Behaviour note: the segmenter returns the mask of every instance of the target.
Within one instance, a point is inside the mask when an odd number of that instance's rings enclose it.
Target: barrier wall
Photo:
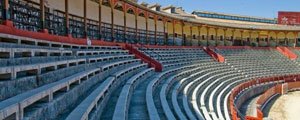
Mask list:
[[[287,83],[288,90],[294,89],[296,88],[300,88],[300,74],[296,74],[296,75],[274,76],[275,77],[261,78],[252,80],[241,84],[237,86],[231,91],[231,96],[230,94],[229,101],[230,113],[233,120],[237,120],[241,119],[239,115],[237,114],[238,112],[238,110],[235,104],[235,100],[238,100],[237,97],[240,94],[247,88],[249,88],[253,86],[267,83],[274,82],[283,83]],[[258,101],[259,107],[269,100],[269,98],[276,94],[280,94],[284,93],[283,89],[284,91],[286,89],[284,84],[279,84],[266,91]],[[258,109],[257,110],[257,116],[247,116],[244,118],[242,119],[251,120],[262,120],[263,118],[263,114],[260,108]]]

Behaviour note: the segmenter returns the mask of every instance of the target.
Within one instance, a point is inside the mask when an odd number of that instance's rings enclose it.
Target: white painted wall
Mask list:
[[[111,11],[110,7],[104,6],[100,7],[103,9],[101,10],[102,16],[102,22],[109,23],[111,23]]]
[[[137,18],[138,22],[138,29],[146,29],[146,22],[145,24],[146,21],[144,17],[138,16],[138,20]]]
[[[127,13],[126,21],[127,27],[135,28],[135,15],[133,14],[129,14]]]
[[[87,17],[93,20],[94,20],[98,21],[99,19],[99,4],[96,4],[96,3],[89,0],[88,0],[87,5],[88,6],[87,9]]]
[[[119,25],[124,26],[124,15],[123,11],[120,11],[115,9],[114,12],[114,23],[115,25]]]

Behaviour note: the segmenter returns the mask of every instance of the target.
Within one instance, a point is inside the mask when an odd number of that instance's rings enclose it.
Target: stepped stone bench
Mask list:
[[[103,100],[106,95],[104,94],[107,94],[113,89],[119,85],[116,85],[120,83],[123,81],[122,78],[126,78],[125,75],[129,76],[131,72],[132,75],[133,74],[136,73],[132,71],[134,71],[142,68],[146,68],[147,66],[147,64],[138,64],[140,65],[135,65],[123,70],[117,72],[112,75],[106,80],[97,88],[82,102],[68,115],[67,120],[87,120],[89,116],[90,113],[92,113],[92,111],[97,109],[102,104],[103,104],[101,100]]]
[[[223,88],[222,89],[218,94],[217,98],[216,99],[217,114],[218,114],[220,120],[225,120],[224,116],[223,116],[222,112],[223,110],[225,114],[227,112],[228,114],[228,110],[226,109],[222,109],[221,106],[221,101],[224,101],[222,102],[227,103],[227,99],[226,98],[228,97],[224,97],[222,98],[223,95],[226,96],[225,93],[226,90],[229,90],[230,86],[235,83],[239,81],[243,81],[247,79],[248,78],[246,78],[243,76],[236,76],[232,78],[231,78],[227,81],[224,82],[228,82],[229,80],[230,84],[228,84]],[[226,106],[228,105],[224,104],[225,106],[223,107],[228,107]],[[220,86],[223,84],[218,85]],[[226,119],[228,119],[227,117]]]
[[[11,116],[15,114],[17,120],[21,120],[23,119],[24,111],[25,108],[33,104],[38,101],[45,100],[45,99],[50,102],[51,102],[53,98],[53,94],[55,94],[55,92],[62,91],[68,91],[70,87],[70,85],[75,84],[81,84],[82,79],[83,80],[88,80],[88,78],[100,73],[101,72],[99,68],[94,69],[78,73],[71,76],[65,78],[59,81],[51,83],[35,89],[29,91],[18,95],[0,102],[0,118],[1,120]]]
[[[164,113],[168,119],[176,119],[172,111],[169,106],[168,102],[166,98],[167,90],[168,92],[170,86],[173,82],[173,80],[174,80],[185,74],[187,72],[182,72],[184,73],[180,73],[176,75],[172,76],[167,79],[165,83],[163,83],[159,96],[160,100]]]
[[[76,56],[83,56],[94,55],[109,54],[128,54],[128,51],[126,50],[101,50],[93,51],[95,50],[91,51],[76,51]]]
[[[136,65],[137,66],[132,66],[124,70],[120,71],[117,72],[112,75],[112,77],[113,77],[118,80],[121,81],[122,81],[128,77],[125,77],[123,76],[129,73],[138,69],[145,68],[147,67],[147,64],[145,63],[142,64]],[[134,72],[133,74],[135,74]]]
[[[200,51],[203,49],[201,48],[148,48],[149,50],[160,51],[171,51],[169,50],[176,51],[187,51],[185,50],[194,51]]]
[[[213,120],[214,119],[218,119],[214,110],[215,109],[208,109],[207,106],[206,102],[210,102],[214,101],[211,98],[211,101],[210,100],[206,101],[208,99],[205,99],[211,97],[206,95],[208,94],[206,93],[211,92],[212,89],[209,88],[211,88],[216,89],[216,85],[217,85],[221,78],[227,75],[233,76],[234,71],[233,71],[229,69],[226,69],[221,72],[223,73],[217,73],[214,75],[212,76],[216,76],[213,78],[217,78],[216,79],[207,85],[203,91],[201,91],[200,104],[201,105],[203,109],[201,110],[206,109],[203,111],[208,111],[208,113],[203,113],[206,114],[210,114]],[[210,93],[211,96],[214,93]],[[228,72],[225,72],[226,71]]]
[[[211,75],[206,79],[204,80],[194,88],[192,94],[191,99],[192,97],[192,101],[191,103],[193,107],[196,111],[200,111],[201,108],[202,112],[202,113],[205,119],[211,119],[207,110],[204,103],[203,99],[200,99],[201,106],[198,105],[199,95],[201,95],[200,97],[203,97],[203,94],[199,92],[204,92],[199,90],[202,88],[206,88],[207,86],[206,82],[207,84],[209,81],[213,81],[212,77],[213,78],[215,78],[221,75],[217,74],[218,73],[226,71],[227,70],[215,68],[215,70],[213,71],[209,71],[211,72],[206,73],[206,75]],[[221,74],[226,74],[224,73],[223,73]],[[199,117],[198,119],[200,119]]]
[[[68,50],[57,50],[45,49],[41,49],[25,48],[0,48],[0,58],[14,58],[19,57],[15,55],[17,54],[21,54],[23,58],[24,57],[28,57],[41,56],[70,56],[72,55],[72,51]]]
[[[167,79],[167,80],[162,86],[160,93],[160,101],[162,105],[163,111],[165,112],[168,119],[176,119],[168,103],[167,98],[168,91],[169,91],[171,86],[175,83],[174,82],[183,77],[187,76],[193,72],[195,72],[199,70],[199,67],[195,67],[197,68],[193,68],[189,70],[184,71],[173,76]],[[186,120],[185,116],[179,116],[178,114],[178,116],[180,119],[185,118]]]
[[[151,72],[154,72],[154,68],[149,68],[135,75],[129,79],[123,87],[117,102],[116,105],[113,117],[113,120],[123,120],[127,119],[127,115],[129,107],[130,102],[130,98],[136,85],[140,83],[137,83],[143,81],[140,79],[144,79],[149,76]]]
[[[115,78],[113,77],[109,77],[86,98],[70,113],[66,119],[67,120],[88,120],[89,115],[91,111],[100,105],[102,101],[108,93],[108,91],[112,86],[110,85],[114,82]]]
[[[174,73],[178,71],[185,70],[185,69],[189,69],[199,66],[197,65],[189,65],[191,66],[186,66],[182,67],[169,70],[162,73],[151,81],[148,85],[146,89],[146,102],[148,113],[150,117],[150,119],[157,120],[155,119],[159,119],[159,116],[156,108],[154,102],[153,97],[153,93],[154,87],[156,87],[158,85],[162,78],[169,74]]]
[[[186,62],[182,62],[169,64],[163,65],[165,69],[166,68],[167,68],[179,66],[191,64],[195,64],[202,63],[202,60],[198,60],[196,61],[190,62],[192,61]]]
[[[135,60],[129,60],[106,64],[97,68],[95,68],[91,70],[81,72],[56,82],[51,83],[46,85],[29,91],[18,95],[8,99],[1,102],[0,103],[0,120],[11,116],[15,114],[17,120],[23,119],[24,109],[25,108],[33,104],[38,101],[43,100],[51,101],[53,98],[53,94],[58,91],[68,91],[70,87],[70,85],[75,84],[81,84],[82,81],[87,80],[91,77],[97,74],[102,74],[104,75],[107,70],[110,69],[123,65],[123,66],[129,64],[134,63],[138,63],[141,61],[137,59],[133,59]],[[142,64],[141,66],[146,66],[146,64]]]
[[[47,68],[51,67],[55,70],[61,67],[68,67],[70,65],[86,64],[86,59],[76,59],[72,60],[67,60],[52,62],[44,63],[34,64],[26,65],[10,66],[4,67],[0,67],[0,76],[4,77],[2,79],[14,80],[14,79],[18,78],[18,73],[21,72],[26,72],[37,75],[41,74],[43,68]]]
[[[89,57],[87,61],[90,63],[99,62],[104,61],[108,61],[120,59],[130,58],[134,59],[134,55],[120,55],[116,56],[110,56],[102,57],[90,58]]]
[[[110,69],[115,68],[119,66],[131,63],[139,63],[142,61],[138,59],[133,59],[131,60],[121,61],[113,63],[106,64],[101,67],[101,71],[106,71]]]
[[[161,61],[162,64],[167,64],[176,63],[190,61],[188,62],[199,60],[199,58],[186,58],[184,59],[176,59],[165,61]]]
[[[178,95],[181,90],[185,89],[185,86],[190,85],[191,85],[193,81],[199,78],[200,74],[204,72],[198,70],[203,69],[203,66],[199,66],[197,70],[198,72],[192,74],[187,77],[186,77],[182,79],[175,85],[171,95],[172,96],[171,100],[172,98],[172,104],[174,109],[176,113],[180,119],[187,119],[187,117],[190,119],[196,119],[193,114],[190,110],[189,108],[183,108],[186,107],[183,103],[182,105],[183,109],[187,110],[186,112],[185,110],[186,116],[184,113],[184,111],[182,111],[177,100],[178,99]],[[183,98],[186,97],[186,94],[184,93]],[[190,82],[191,84],[189,84]],[[181,91],[183,92],[185,91]]]

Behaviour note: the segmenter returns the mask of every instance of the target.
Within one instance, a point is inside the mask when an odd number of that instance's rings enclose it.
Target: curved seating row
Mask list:
[[[139,70],[147,67],[147,64],[140,64],[138,65],[132,66],[125,69],[121,71],[119,71],[115,73],[110,77],[106,80],[97,88],[84,100],[70,113],[66,119],[68,120],[83,119],[87,119],[89,118],[89,114],[91,113],[93,109],[98,109],[101,105],[103,109],[103,103],[100,102],[105,98],[106,95],[104,94],[109,94],[109,90],[113,91],[114,88],[120,85],[117,84],[120,84],[123,80],[124,82],[124,78],[128,78],[125,76],[131,76],[131,75],[136,73],[136,71],[140,71]]]
[[[152,67],[141,72],[130,78],[127,82],[123,87],[121,93],[121,94],[118,99],[114,113],[113,118],[113,120],[118,120],[123,119],[123,120],[128,118],[127,113],[128,115],[129,106],[132,94],[132,93],[135,89],[135,88],[139,83],[144,81],[147,77],[149,77],[154,70]]]
[[[105,75],[107,70],[110,69],[115,68],[119,66],[126,65],[132,63],[136,63],[140,61],[138,60],[126,60],[128,61],[123,61],[112,63],[107,64],[97,68],[87,71],[82,72],[63,79],[59,81],[45,85],[36,89],[32,90],[29,91],[0,102],[1,117],[0,118],[5,118],[13,114],[18,114],[15,116],[19,116],[19,119],[23,119],[23,114],[24,110],[23,109],[32,104],[45,98],[46,96],[48,99],[48,101],[52,101],[53,97],[53,94],[58,91],[65,89],[68,91],[71,85],[75,83],[81,84],[82,80],[90,79],[88,78],[96,74],[100,74],[103,76],[108,76],[106,75]]]
[[[0,92],[1,90],[0,100],[2,100],[12,96],[32,89],[52,82],[62,79],[76,73],[77,72],[81,72],[92,67],[94,67],[110,62],[133,59],[134,56],[130,55],[120,55],[116,56],[96,57],[87,58],[85,64],[68,63],[63,65],[57,66],[50,66],[45,68],[41,68],[40,71],[42,73],[37,75],[39,76],[24,76],[15,80],[11,80],[7,81],[8,80],[2,81],[0,83]]]
[[[240,83],[247,82],[254,79],[277,75],[295,74],[300,72],[299,65],[295,62],[287,59],[275,50],[271,49],[213,49],[218,53],[224,55],[226,59],[226,63],[219,63],[214,61],[200,48],[140,48],[139,50],[145,53],[163,64],[164,68],[163,72],[159,73],[155,72],[153,68],[147,68],[147,64],[141,62],[141,60],[134,59],[134,55],[129,55],[128,51],[124,50],[117,46],[89,46],[85,45],[59,44],[55,42],[48,42],[27,38],[17,38],[14,36],[7,36],[9,39],[14,38],[13,43],[8,43],[0,44],[0,52],[1,62],[7,64],[0,67],[0,86],[13,85],[25,81],[33,86],[23,88],[19,92],[17,86],[2,88],[0,93],[14,93],[9,95],[1,96],[0,100],[0,119],[102,119],[113,119],[115,120],[124,119],[191,119],[224,120],[231,119],[231,112],[232,107],[227,105],[232,102],[230,98],[231,90]],[[8,60],[12,60],[15,64],[9,64]],[[0,42],[6,42],[9,40],[0,39]]]
[[[149,113],[148,113],[150,117],[150,119],[159,119],[160,117],[160,115],[159,115],[154,102],[153,97],[153,92],[155,88],[156,87],[158,86],[161,80],[167,76],[169,76],[171,74],[178,73],[176,72],[180,71],[193,68],[197,66],[200,66],[198,65],[189,65],[191,66],[186,66],[174,69],[169,70],[162,73],[151,81],[148,85],[147,88],[146,97],[147,105],[147,109]]]

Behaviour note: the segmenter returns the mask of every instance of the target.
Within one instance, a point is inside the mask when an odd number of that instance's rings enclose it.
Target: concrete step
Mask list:
[[[128,119],[132,120],[137,119],[141,119],[145,120],[149,119],[146,103],[146,90],[147,86],[151,80],[155,78],[158,74],[159,73],[156,73],[146,79],[138,85],[137,86],[135,90],[133,92],[130,103],[129,108],[128,115]]]

